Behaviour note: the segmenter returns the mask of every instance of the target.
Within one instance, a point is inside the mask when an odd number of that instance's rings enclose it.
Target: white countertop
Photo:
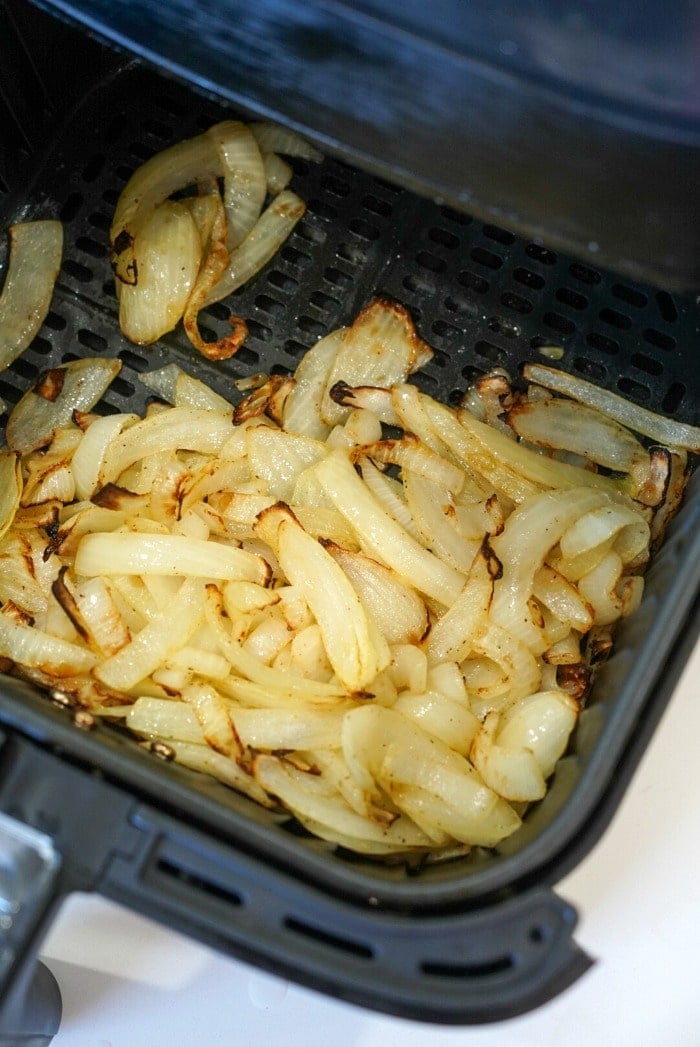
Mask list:
[[[700,947],[700,773],[697,766],[700,731],[700,643],[691,657],[668,710],[607,833],[589,856],[556,888],[581,914],[575,940],[597,962],[579,981],[549,1004],[523,1017],[495,1025],[466,1028],[437,1027],[388,1018],[322,997],[224,957],[101,899],[73,895],[54,924],[41,954],[61,985],[64,1009],[61,1027],[53,1047],[250,1047],[318,1047],[331,1043],[337,1047],[506,1047],[690,1047],[700,1046],[700,988],[698,984],[698,951]]]

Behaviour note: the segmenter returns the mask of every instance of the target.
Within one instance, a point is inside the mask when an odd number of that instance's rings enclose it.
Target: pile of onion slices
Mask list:
[[[219,780],[268,807],[282,806],[314,835],[365,855],[446,858],[479,846],[492,847],[516,832],[529,805],[541,799],[571,738],[597,662],[612,648],[614,623],[634,612],[642,596],[644,568],[680,501],[699,431],[671,424],[663,446],[639,438],[649,420],[630,410],[625,427],[614,416],[612,399],[586,404],[587,390],[547,367],[530,372],[528,387],[519,391],[502,371],[486,375],[452,408],[435,401],[408,380],[432,355],[403,306],[376,298],[346,327],[330,333],[306,353],[294,376],[271,376],[235,406],[173,364],[142,377],[156,396],[143,418],[127,413],[100,416],[92,411],[113,374],[101,360],[68,364],[14,409],[0,461],[0,653],[3,667],[131,732],[143,745]]]

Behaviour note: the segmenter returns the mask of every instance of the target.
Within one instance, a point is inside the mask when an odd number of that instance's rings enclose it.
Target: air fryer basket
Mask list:
[[[72,713],[15,679],[3,678],[0,690],[0,808],[8,817],[0,835],[21,824],[37,835],[28,845],[42,863],[47,889],[5,933],[7,987],[21,976],[59,899],[73,889],[95,889],[219,948],[330,994],[392,1013],[429,1021],[476,1022],[502,1018],[538,1005],[570,983],[590,963],[571,939],[577,915],[550,890],[593,844],[606,825],[663,710],[698,630],[700,578],[700,484],[692,482],[686,504],[648,575],[644,603],[619,630],[615,653],[602,668],[568,754],[561,762],[546,799],[530,813],[521,832],[497,848],[441,865],[414,866],[363,859],[309,837],[289,816],[264,810],[219,784],[144,752],[107,726],[81,730]],[[292,372],[305,350],[324,334],[347,321],[378,291],[404,302],[436,352],[432,363],[414,380],[430,394],[452,403],[475,377],[498,364],[512,372],[552,341],[564,346],[563,367],[681,420],[698,421],[700,369],[691,366],[700,310],[693,299],[628,282],[401,189],[329,156],[320,166],[294,161],[294,186],[309,208],[280,254],[250,284],[200,317],[211,337],[225,334],[230,310],[247,318],[251,337],[233,360],[215,365],[199,357],[177,331],[149,350],[133,347],[120,335],[105,243],[114,205],[131,171],[156,150],[208,127],[231,111],[136,64],[125,64],[91,87],[33,170],[31,180],[0,200],[2,224],[35,217],[59,217],[65,226],[65,257],[52,307],[38,339],[0,378],[0,396],[11,406],[42,370],[80,356],[117,355],[124,367],[103,401],[104,411],[143,410],[148,396],[137,374],[174,360],[228,397],[237,396],[233,379],[257,372]]]

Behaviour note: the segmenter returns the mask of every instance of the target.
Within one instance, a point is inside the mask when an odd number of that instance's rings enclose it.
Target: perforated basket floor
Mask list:
[[[142,410],[148,395],[137,374],[174,360],[235,400],[234,379],[257,372],[292,372],[306,349],[325,333],[349,321],[376,292],[395,297],[410,309],[421,332],[437,352],[432,363],[414,380],[432,394],[453,403],[475,377],[498,364],[516,374],[522,361],[539,358],[542,345],[560,344],[564,355],[557,365],[684,421],[698,422],[700,373],[692,354],[700,329],[698,302],[626,281],[424,199],[330,158],[318,165],[295,162],[294,188],[308,204],[308,211],[278,255],[254,281],[200,317],[205,338],[224,335],[230,311],[247,319],[251,337],[233,360],[215,365],[199,357],[178,330],[150,350],[132,346],[119,334],[113,283],[107,259],[107,236],[115,203],[133,168],[169,143],[199,132],[229,113],[212,101],[137,67],[127,67],[93,89],[62,130],[25,191],[0,201],[4,223],[34,217],[58,216],[65,225],[65,256],[52,308],[35,343],[0,378],[0,396],[11,406],[41,370],[78,356],[117,355],[124,367],[106,395],[103,411]],[[650,574],[648,600],[620,637],[617,652],[597,684],[572,752],[563,762],[546,800],[529,817],[523,830],[494,853],[475,852],[466,860],[422,869],[420,876],[407,876],[406,868],[357,859],[304,836],[289,818],[264,811],[213,782],[165,764],[158,773],[191,790],[192,804],[219,832],[242,838],[247,823],[258,847],[333,890],[363,899],[380,884],[386,901],[404,905],[445,904],[507,886],[549,862],[600,799],[644,706],[658,666],[666,656],[697,591],[698,498],[678,520],[674,538]],[[104,745],[114,752],[126,743],[104,731]]]

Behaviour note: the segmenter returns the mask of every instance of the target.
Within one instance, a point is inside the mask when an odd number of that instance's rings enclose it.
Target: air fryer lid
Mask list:
[[[343,998],[411,1017],[456,1022],[491,1020],[540,1004],[584,970],[587,962],[571,939],[576,914],[548,890],[593,844],[605,825],[663,708],[697,629],[697,595],[700,588],[700,492],[696,483],[665,547],[648,574],[646,601],[619,633],[617,651],[602,670],[569,755],[562,761],[548,795],[516,836],[492,853],[476,849],[468,859],[426,867],[373,863],[307,837],[290,817],[263,810],[219,784],[158,759],[106,727],[80,731],[69,709],[55,707],[17,680],[3,680],[0,715],[6,731],[0,805],[11,817],[43,834],[56,861],[47,895],[26,932],[9,942],[17,962],[29,954],[54,899],[72,888],[96,889],[208,942]],[[116,199],[134,167],[155,151],[222,118],[220,106],[137,67],[128,67],[94,87],[37,167],[33,183],[5,202],[3,221],[54,215],[65,223],[66,253],[52,309],[34,345],[0,378],[0,395],[12,404],[40,371],[76,356],[118,355],[124,367],[105,398],[105,410],[142,410],[147,396],[137,374],[174,360],[231,397],[233,378],[259,371],[291,371],[315,339],[349,320],[377,291],[396,297],[408,307],[437,354],[418,380],[431,395],[450,401],[478,374],[499,363],[513,372],[554,338],[565,348],[561,365],[683,420],[696,421],[700,378],[683,353],[698,324],[698,306],[689,298],[670,295],[577,262],[330,158],[319,166],[296,163],[294,185],[309,209],[278,257],[229,303],[250,325],[251,337],[233,360],[216,366],[196,356],[179,332],[148,351],[134,348],[119,333],[105,241]],[[229,307],[221,303],[201,317],[212,338],[225,332]]]

